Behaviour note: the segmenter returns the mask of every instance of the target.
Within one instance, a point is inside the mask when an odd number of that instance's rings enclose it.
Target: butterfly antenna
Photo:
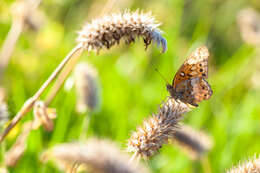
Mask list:
[[[158,72],[159,75],[165,80],[167,84],[170,84],[166,78],[161,74],[159,70],[155,67],[155,71]]]

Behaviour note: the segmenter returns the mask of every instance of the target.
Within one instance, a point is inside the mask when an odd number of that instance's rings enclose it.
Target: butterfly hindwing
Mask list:
[[[177,87],[174,92],[176,92],[175,93],[174,97],[186,103],[188,103],[194,106],[198,106],[198,103],[204,100],[208,100],[211,97],[212,93],[210,86],[206,80],[200,77],[196,77],[196,78],[189,79],[178,84]]]

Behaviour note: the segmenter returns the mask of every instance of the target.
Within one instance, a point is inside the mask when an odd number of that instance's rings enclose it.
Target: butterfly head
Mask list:
[[[167,83],[166,87],[168,91],[171,95],[173,98],[174,93],[174,89],[173,86],[168,83]]]

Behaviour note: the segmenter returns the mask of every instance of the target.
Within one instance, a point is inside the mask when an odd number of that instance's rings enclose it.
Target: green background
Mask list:
[[[31,132],[28,140],[27,149],[24,155],[15,167],[10,169],[10,172],[20,173],[25,172],[60,172],[53,163],[44,164],[40,162],[39,157],[44,150],[56,144],[73,141],[77,141],[82,133],[88,137],[108,138],[116,142],[122,149],[126,148],[127,140],[138,125],[141,125],[143,120],[155,112],[160,104],[169,94],[166,89],[166,83],[157,73],[154,69],[155,65],[170,82],[176,71],[191,51],[200,45],[206,44],[210,50],[209,81],[213,90],[213,95],[210,100],[202,102],[199,107],[186,114],[182,121],[197,129],[202,129],[212,136],[215,144],[212,150],[207,154],[212,172],[223,172],[234,164],[260,152],[260,87],[252,83],[252,77],[260,69],[259,50],[243,42],[236,21],[237,14],[242,8],[250,6],[260,11],[260,2],[256,0],[185,0],[122,0],[115,3],[111,11],[124,11],[124,9],[151,11],[158,21],[162,23],[161,27],[168,42],[168,49],[165,54],[161,54],[159,49],[153,44],[145,52],[142,39],[130,45],[121,44],[109,50],[102,50],[99,55],[83,53],[81,60],[92,64],[98,71],[101,91],[100,98],[100,106],[97,112],[85,115],[80,115],[75,111],[76,97],[74,88],[68,91],[62,89],[52,102],[51,106],[57,109],[58,117],[55,121],[55,129],[51,132],[47,132],[42,129]],[[76,44],[77,31],[81,29],[85,22],[99,16],[107,1],[101,0],[44,0],[39,9],[45,13],[45,22],[38,32],[27,29],[21,35],[14,50],[11,61],[5,74],[2,84],[8,91],[7,99],[10,115],[14,116],[26,99],[33,95],[62,59]],[[165,145],[156,156],[151,159],[148,163],[153,172],[160,173],[176,172],[180,173],[197,172],[203,172],[201,162],[190,160],[188,156],[173,145]],[[5,0],[0,2],[0,44],[1,46],[10,28],[12,20],[10,8],[14,1]],[[21,124],[33,118],[30,112],[8,137],[5,142],[6,148],[10,147],[21,130]],[[87,116],[91,116],[88,130],[83,132],[81,130],[83,119]],[[5,152],[2,148],[2,157]]]

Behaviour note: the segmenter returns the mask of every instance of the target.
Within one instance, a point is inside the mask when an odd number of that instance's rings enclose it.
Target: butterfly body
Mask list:
[[[208,76],[208,60],[209,54],[208,49],[204,46],[198,48],[193,52],[191,54],[185,61],[184,63],[177,72],[173,80],[173,81],[172,85],[168,84],[167,85],[167,89],[173,98],[177,99],[185,103],[187,103],[194,106],[198,106],[198,103],[204,100],[208,100],[211,96],[213,92],[212,91],[210,86],[206,80]]]

